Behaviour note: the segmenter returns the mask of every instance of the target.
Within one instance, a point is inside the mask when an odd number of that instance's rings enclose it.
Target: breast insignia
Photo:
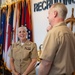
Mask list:
[[[26,50],[31,50],[31,47],[25,47]]]

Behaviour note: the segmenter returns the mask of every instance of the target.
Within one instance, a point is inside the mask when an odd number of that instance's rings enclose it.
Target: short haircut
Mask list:
[[[58,16],[64,19],[65,19],[68,11],[67,12],[67,7],[62,3],[56,3],[51,6],[53,6],[53,10],[54,9],[58,12]]]
[[[18,28],[18,32],[20,28],[24,28],[27,33],[27,28],[24,26],[22,26]]]

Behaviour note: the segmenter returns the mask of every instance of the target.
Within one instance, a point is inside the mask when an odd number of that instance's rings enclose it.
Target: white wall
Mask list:
[[[46,29],[49,24],[47,19],[48,11],[48,10],[41,11],[35,12],[34,11],[34,4],[40,2],[44,1],[42,0],[31,0],[32,11],[32,15],[33,27],[34,43],[35,41],[38,47],[39,50],[39,45],[42,44],[47,32],[46,33]],[[75,4],[70,4],[72,5],[69,4],[67,5],[66,5],[68,9],[68,11],[67,18],[71,17],[72,12],[72,8],[74,8]],[[74,10],[74,12],[75,12],[75,11]],[[75,13],[74,14],[75,16]]]

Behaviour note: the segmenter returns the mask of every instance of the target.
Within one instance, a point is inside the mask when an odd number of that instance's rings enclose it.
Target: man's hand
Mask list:
[[[53,26],[49,25],[46,30],[47,30],[47,32],[53,28],[51,27]]]

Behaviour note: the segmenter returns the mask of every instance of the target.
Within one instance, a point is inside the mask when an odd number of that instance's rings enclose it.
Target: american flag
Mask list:
[[[10,50],[11,44],[11,40],[12,34],[11,36],[12,28],[13,23],[12,25],[13,21],[12,23],[13,19],[12,21],[13,17],[13,13],[12,15],[13,12],[11,10],[11,5],[10,7],[9,5],[8,10],[6,10],[7,14],[6,17],[7,15],[6,19],[6,23],[5,27],[4,38],[3,49],[3,53],[4,63],[6,67],[10,70],[10,62],[9,61],[10,59],[8,55],[11,49]]]

